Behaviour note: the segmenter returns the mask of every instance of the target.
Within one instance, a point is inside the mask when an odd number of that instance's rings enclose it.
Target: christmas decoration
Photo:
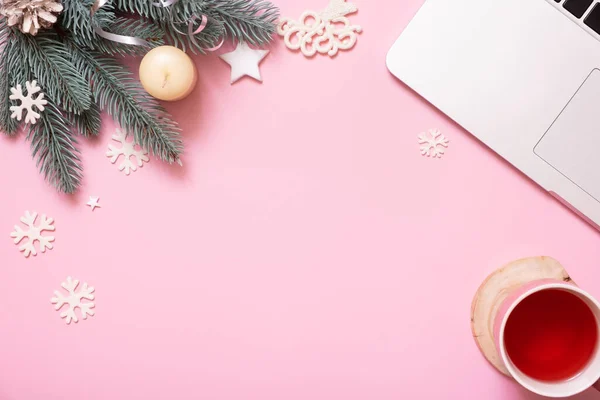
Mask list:
[[[79,291],[76,290],[79,284],[79,280],[73,280],[70,276],[60,285],[68,292],[68,296],[64,296],[60,291],[54,291],[55,297],[51,297],[51,303],[55,305],[55,310],[60,310],[64,305],[68,305],[68,309],[60,313],[60,318],[65,318],[65,322],[70,325],[71,321],[78,323],[78,318],[74,310],[79,307],[82,319],[86,320],[88,315],[93,316],[96,314],[92,308],[96,307],[93,301],[95,297],[93,293],[95,289],[86,283],[85,282]],[[82,303],[83,299],[90,300]]]
[[[420,150],[422,155],[435,158],[440,158],[444,155],[446,147],[448,147],[449,141],[439,130],[434,129],[430,129],[427,133],[420,133],[418,136],[418,141],[420,145],[421,143]]]
[[[149,52],[143,58],[139,68],[139,74],[140,80],[145,90],[152,96],[161,100],[170,101],[178,101],[188,96],[194,88],[197,82],[197,73],[196,68],[192,60],[182,51],[172,46],[162,46],[154,49]]]
[[[262,82],[262,78],[260,72],[259,65],[269,52],[268,50],[257,50],[250,48],[246,43],[238,43],[236,49],[232,52],[221,55],[220,57],[231,66],[231,84],[233,84],[244,76],[250,76],[258,81]]]
[[[8,19],[8,26],[17,26],[24,33],[28,33],[35,36],[40,28],[50,28],[57,20],[56,14],[63,11],[63,6],[58,2],[51,0],[3,0],[0,6],[0,14]]]
[[[14,243],[19,244],[26,237],[27,241],[19,247],[25,257],[29,257],[30,254],[35,256],[37,253],[34,243],[38,241],[39,249],[42,253],[49,249],[53,248],[52,242],[55,240],[54,236],[48,236],[42,235],[42,231],[54,231],[55,229],[52,218],[47,218],[46,215],[42,215],[38,225],[34,224],[37,217],[37,212],[30,213],[30,212],[26,210],[25,216],[20,218],[21,222],[27,226],[28,230],[23,230],[17,225],[13,226],[15,230],[9,235],[14,239]]]
[[[101,207],[101,205],[99,203],[99,197],[95,197],[91,196],[90,195],[88,203],[85,204],[89,206],[90,206],[92,210],[93,211],[94,211],[96,207]]]
[[[33,94],[40,92],[41,88],[38,86],[36,80],[26,83],[27,96],[23,95],[21,84],[17,84],[16,88],[10,88],[12,94],[9,97],[10,100],[20,100],[21,104],[10,107],[11,114],[11,118],[15,118],[20,122],[22,118],[22,111],[26,110],[25,123],[35,124],[41,115],[33,110],[33,105],[41,112],[45,110],[44,106],[48,103],[44,98],[44,93],[40,93],[34,100]]]
[[[99,133],[101,125],[100,113],[105,110],[147,152],[168,163],[180,163],[183,146],[178,125],[158,102],[147,93],[122,62],[121,56],[140,56],[165,43],[193,53],[204,53],[217,47],[227,38],[255,46],[263,46],[269,43],[275,31],[279,10],[267,0],[63,0],[0,0],[0,128],[8,135],[16,134],[22,122],[12,118],[17,99],[11,98],[11,89],[35,80],[45,95],[46,104],[35,124],[29,123],[27,127],[32,154],[43,176],[61,192],[73,193],[80,187],[83,170],[80,161],[76,135],[94,136]]]
[[[136,171],[138,167],[142,167],[144,162],[148,162],[149,160],[147,154],[144,150],[135,148],[136,146],[133,140],[129,141],[127,133],[121,129],[117,129],[116,134],[112,136],[112,139],[117,142],[121,143],[122,147],[118,148],[109,143],[107,155],[105,156],[110,157],[111,163],[115,164],[117,160],[122,154],[124,157],[119,167],[119,171],[124,171],[126,175],[129,175],[131,171]],[[136,164],[131,159],[132,157],[136,159]]]
[[[358,38],[357,34],[363,31],[361,26],[351,24],[346,15],[357,12],[358,8],[354,5],[343,0],[330,0],[328,7],[321,12],[305,11],[300,17],[298,21],[288,18],[282,18],[279,23],[277,29],[278,34],[284,37],[284,42],[290,50],[300,50],[306,57],[313,57],[317,52],[321,54],[327,54],[332,57],[336,55],[338,51],[351,49],[356,43]]]

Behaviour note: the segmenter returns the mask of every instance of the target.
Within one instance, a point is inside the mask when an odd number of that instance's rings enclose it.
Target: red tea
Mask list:
[[[563,381],[577,376],[585,367],[595,353],[598,336],[598,324],[592,311],[585,302],[575,295],[567,291],[551,289],[537,292],[529,296],[517,305],[508,318],[504,335],[506,351],[513,364],[523,373],[534,379],[545,381]]]

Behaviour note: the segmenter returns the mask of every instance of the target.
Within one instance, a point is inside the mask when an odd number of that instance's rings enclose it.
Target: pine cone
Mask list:
[[[0,0],[0,14],[7,17],[9,27],[10,26],[18,25],[20,30],[24,33],[28,33],[35,36],[40,28],[50,28],[57,20],[57,14],[63,11],[63,7],[58,0]]]

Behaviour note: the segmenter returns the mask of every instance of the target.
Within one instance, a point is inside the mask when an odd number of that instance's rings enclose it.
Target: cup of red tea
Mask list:
[[[508,372],[518,383],[533,392],[545,396],[558,398],[571,396],[581,392],[594,385],[600,378],[600,351],[599,346],[600,322],[600,303],[587,292],[572,284],[554,280],[538,280],[526,284],[513,292],[501,303],[493,325],[496,348]]]

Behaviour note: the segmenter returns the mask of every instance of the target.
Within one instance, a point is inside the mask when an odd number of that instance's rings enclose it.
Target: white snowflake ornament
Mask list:
[[[284,42],[290,50],[299,50],[307,57],[314,56],[317,52],[321,54],[327,54],[332,57],[336,55],[339,50],[350,50],[357,42],[359,33],[363,31],[360,25],[352,25],[346,15],[357,12],[358,8],[353,3],[348,3],[344,0],[330,0],[328,7],[319,13],[311,10],[303,12],[298,21],[288,18],[281,18],[277,28],[278,34],[284,37]]]
[[[427,132],[423,132],[418,135],[418,141],[420,145],[421,143],[420,150],[422,155],[435,158],[441,158],[445,153],[445,149],[448,147],[449,141],[439,130],[435,129],[431,129]]]
[[[127,133],[121,129],[117,129],[115,134],[112,136],[112,140],[121,143],[122,147],[118,148],[109,143],[107,154],[106,155],[114,165],[121,154],[124,157],[119,166],[119,171],[124,171],[126,175],[129,175],[131,171],[136,171],[138,167],[142,167],[144,162],[148,162],[149,158],[144,150],[136,150],[134,141],[127,141]],[[135,163],[130,159],[135,157]]]
[[[26,83],[27,96],[24,96],[21,85],[17,84],[16,88],[10,88],[12,94],[8,98],[12,100],[19,100],[22,102],[17,106],[10,106],[11,118],[21,121],[23,110],[26,110],[25,123],[35,124],[40,117],[39,113],[33,110],[34,105],[40,112],[43,112],[48,102],[44,99],[44,93],[40,93],[35,99],[33,95],[41,91],[41,89],[35,80],[29,82],[28,80]]]
[[[79,307],[82,319],[86,320],[88,315],[93,316],[96,314],[92,308],[96,307],[93,301],[95,297],[93,293],[95,289],[86,283],[83,284],[81,290],[77,291],[76,290],[79,284],[79,280],[73,280],[70,276],[61,285],[68,293],[67,297],[58,291],[54,291],[55,297],[51,297],[51,303],[55,305],[55,310],[59,310],[66,304],[69,308],[59,314],[61,318],[65,318],[65,322],[70,325],[71,321],[78,323],[78,318],[74,310]],[[90,300],[82,303],[83,299]]]
[[[45,252],[46,249],[52,249],[53,247],[52,243],[55,239],[54,236],[43,236],[42,231],[54,231],[55,229],[52,218],[47,218],[46,215],[42,215],[39,225],[35,226],[35,221],[37,216],[36,212],[31,213],[26,210],[25,216],[20,218],[21,222],[26,225],[29,229],[24,231],[17,225],[14,226],[15,230],[9,235],[14,239],[14,243],[17,244],[21,242],[24,238],[28,238],[27,242],[20,246],[18,250],[22,251],[25,257],[29,257],[30,254],[37,255],[36,249],[34,245],[36,241],[39,243],[39,248],[41,252]]]

